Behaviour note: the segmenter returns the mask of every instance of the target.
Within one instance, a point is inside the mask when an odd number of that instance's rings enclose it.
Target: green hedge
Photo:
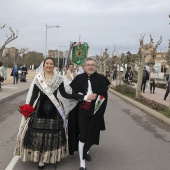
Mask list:
[[[166,89],[166,84],[157,82],[156,85],[156,87],[164,89]]]
[[[168,117],[170,117],[170,111],[168,107],[159,103],[156,102],[152,100],[146,98],[142,96],[139,97],[141,98],[136,98],[136,89],[135,89],[131,86],[123,84],[124,85],[118,85],[113,88],[113,89],[122,94],[129,97],[130,98],[134,99],[134,100],[147,106],[150,108],[151,108],[163,114]],[[159,83],[156,84],[163,87],[165,86],[165,84]]]
[[[166,84],[165,83],[157,82],[156,83],[156,87],[164,89],[166,89]],[[137,79],[133,79],[133,81],[131,82],[137,83]]]
[[[115,86],[115,90],[118,92],[123,94],[132,98],[135,98],[136,92],[136,90],[131,86],[124,84],[123,85],[119,85]]]

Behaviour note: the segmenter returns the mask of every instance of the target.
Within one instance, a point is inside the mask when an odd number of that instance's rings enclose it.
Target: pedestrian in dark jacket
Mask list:
[[[115,69],[113,73],[113,80],[115,80],[117,76],[117,69]]]
[[[165,80],[167,85],[166,88],[166,92],[164,96],[164,99],[165,101],[170,91],[170,75],[167,75]]]
[[[149,74],[147,70],[146,71],[146,67],[144,67],[143,72],[142,82],[141,87],[141,92],[142,90],[144,94],[145,93],[145,89],[146,83],[149,79]]]
[[[11,73],[11,76],[13,76],[13,84],[18,84],[18,72],[20,69],[18,65],[16,64],[15,63]]]
[[[131,84],[132,85],[133,76],[133,72],[134,71],[130,70],[128,81],[130,85]]]

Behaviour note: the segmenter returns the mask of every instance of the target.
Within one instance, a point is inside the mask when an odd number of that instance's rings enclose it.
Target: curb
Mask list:
[[[132,99],[117,92],[115,90],[109,89],[109,93],[110,91],[111,93],[116,95],[117,96],[130,103],[134,106],[146,113],[154,117],[164,123],[168,125],[169,127],[170,125],[170,119],[158,112],[138,102]]]
[[[2,103],[8,100],[9,99],[16,97],[28,91],[29,88],[25,89],[10,95],[11,96],[7,96],[1,99],[0,98],[0,103]]]

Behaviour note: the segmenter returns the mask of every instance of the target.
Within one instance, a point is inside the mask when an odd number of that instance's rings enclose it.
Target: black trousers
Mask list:
[[[151,93],[153,88],[153,94],[155,91],[155,82],[153,80],[153,83],[150,83],[150,91]]]
[[[165,101],[169,93],[169,86],[167,86],[166,92],[164,96]]]
[[[79,107],[78,112],[78,119],[79,133],[79,140],[84,143],[85,143],[87,137],[87,133],[89,124],[89,119],[90,121],[89,116],[89,110],[85,110],[85,109]]]
[[[141,92],[142,90],[144,93],[146,85],[146,80],[142,80],[141,88]]]

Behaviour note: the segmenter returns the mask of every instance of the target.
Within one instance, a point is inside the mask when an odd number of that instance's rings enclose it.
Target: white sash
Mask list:
[[[59,103],[56,98],[53,94],[51,90],[47,85],[45,81],[41,75],[42,74],[38,74],[36,77],[43,91],[49,98],[56,108],[61,116],[63,120],[66,127],[67,127],[67,123],[65,115],[62,107]]]

